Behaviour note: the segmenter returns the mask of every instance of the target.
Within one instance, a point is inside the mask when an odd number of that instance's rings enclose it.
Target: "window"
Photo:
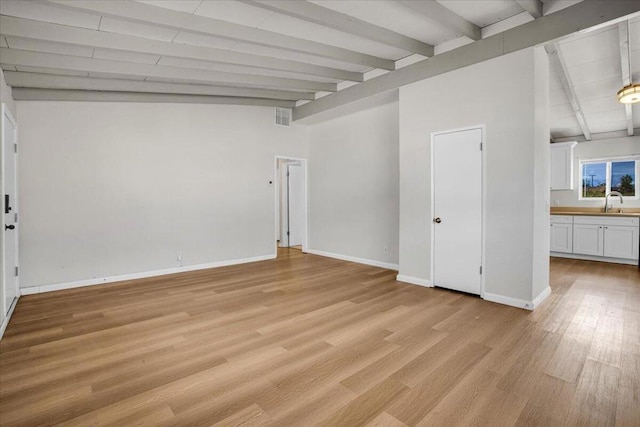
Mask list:
[[[591,199],[604,198],[610,191],[618,191],[626,198],[638,198],[639,194],[635,179],[639,175],[640,159],[636,158],[621,158],[619,159],[609,159],[581,161],[580,164],[581,188],[580,199]]]

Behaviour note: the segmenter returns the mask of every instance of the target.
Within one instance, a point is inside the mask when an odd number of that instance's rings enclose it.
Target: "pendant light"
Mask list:
[[[640,84],[631,84],[620,89],[617,93],[618,101],[624,104],[631,104],[640,102]]]

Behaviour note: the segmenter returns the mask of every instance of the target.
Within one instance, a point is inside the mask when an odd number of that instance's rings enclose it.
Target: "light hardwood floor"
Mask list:
[[[301,253],[284,249],[277,260],[162,277],[23,297],[0,345],[0,424],[4,426],[58,424],[84,426],[170,425],[377,426],[528,425],[551,426],[571,425],[640,426],[640,274],[637,267],[561,259],[552,259],[552,295],[533,313],[449,291],[402,284],[394,280],[395,272]]]

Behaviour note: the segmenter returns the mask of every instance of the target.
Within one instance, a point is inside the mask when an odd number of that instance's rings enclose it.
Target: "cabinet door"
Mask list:
[[[604,226],[598,225],[578,224],[574,224],[573,229],[573,253],[579,254],[599,256],[603,256],[604,250],[604,244],[603,240],[604,236]]]
[[[573,253],[573,225],[571,224],[555,223],[551,223],[550,249],[552,252]]]
[[[605,226],[604,235],[604,256],[611,257],[629,259],[638,259],[639,241],[638,243],[639,231],[638,227],[628,226]]]
[[[564,143],[562,144],[552,144],[550,152],[550,184],[551,190],[568,190],[573,189],[573,148],[576,143]]]

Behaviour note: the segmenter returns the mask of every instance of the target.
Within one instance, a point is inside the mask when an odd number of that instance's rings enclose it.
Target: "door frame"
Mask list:
[[[18,126],[16,121],[6,104],[2,102],[1,109],[1,115],[0,119],[3,123],[2,130],[0,137],[0,150],[2,150],[2,184],[0,189],[2,197],[2,211],[3,218],[2,225],[4,225],[4,205],[5,183],[4,176],[6,169],[6,164],[7,160],[4,154],[6,142],[4,132],[4,118],[7,117],[14,129],[14,143],[18,145]],[[6,245],[6,231],[2,228],[0,243],[3,249],[2,272],[3,286],[6,286],[4,280],[7,270],[5,249]],[[17,153],[15,153],[15,158],[16,162],[14,170],[15,178],[16,195],[13,202],[15,209],[15,213],[19,212],[17,192],[18,186],[18,170]],[[3,295],[1,307],[4,316],[7,323],[12,313],[6,311],[10,308],[6,306],[6,296],[4,293],[6,287],[3,291]],[[20,227],[18,226],[15,231],[16,242],[15,247],[15,255],[16,265],[19,265],[19,233]],[[16,301],[13,305],[12,311],[17,304],[17,301],[20,297],[20,289],[19,276],[16,276]]]
[[[308,225],[309,221],[308,214],[308,167],[307,160],[308,159],[282,155],[276,155],[274,161],[274,218],[275,230],[274,234],[276,238],[274,242],[276,257],[278,252],[278,246],[277,242],[279,237],[279,232],[280,226],[279,222],[281,213],[279,215],[279,196],[280,176],[278,173],[278,160],[287,160],[300,161],[304,169],[304,227],[302,247],[302,252],[307,252],[308,244]]]
[[[432,132],[430,138],[430,219],[429,217],[430,231],[431,265],[430,278],[432,286],[436,286],[435,283],[435,224],[433,220],[435,213],[435,198],[434,143],[435,137],[440,135],[472,130],[480,129],[482,146],[481,157],[481,190],[482,188],[481,207],[482,216],[481,223],[481,263],[482,271],[481,278],[480,297],[484,299],[485,289],[485,278],[486,274],[485,261],[486,237],[486,197],[487,193],[486,188],[486,152],[487,148],[486,129],[485,123],[471,126]]]

